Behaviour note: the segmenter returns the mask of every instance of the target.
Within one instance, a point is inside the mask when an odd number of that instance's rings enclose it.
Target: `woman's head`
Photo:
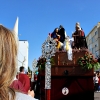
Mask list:
[[[55,28],[54,32],[57,33],[58,33],[59,29],[57,28]]]
[[[10,85],[15,76],[16,72],[16,66],[17,50],[17,42],[13,33],[8,29],[1,25],[0,26],[0,99],[5,100],[10,100],[6,98],[8,97],[4,95],[3,93],[6,93],[7,91],[10,92],[9,88],[8,88]],[[3,95],[1,95],[1,91],[2,92]]]

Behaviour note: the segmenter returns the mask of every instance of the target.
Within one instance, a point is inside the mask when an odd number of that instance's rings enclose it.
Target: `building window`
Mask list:
[[[91,33],[89,36],[89,41],[91,38]]]
[[[97,59],[99,56],[99,51],[97,51],[95,53]]]
[[[99,45],[96,43],[95,46],[96,47]]]
[[[97,31],[96,30],[95,35],[97,35]]]
[[[96,42],[95,43],[95,47],[99,46],[98,45],[98,41]]]
[[[90,43],[89,48],[92,49],[92,44],[91,45]]]
[[[92,48],[88,49],[91,51],[89,52],[92,52]]]
[[[92,48],[92,53],[95,54],[95,48]]]
[[[95,41],[94,35],[92,38],[92,43],[96,42]]]

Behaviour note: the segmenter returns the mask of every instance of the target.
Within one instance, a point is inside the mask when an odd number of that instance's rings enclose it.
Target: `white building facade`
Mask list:
[[[18,41],[18,56],[17,61],[18,59],[17,66],[17,70],[19,73],[19,68],[22,66],[24,66],[27,72],[28,70],[28,51],[29,45],[27,40],[19,40],[18,35],[18,21],[19,21],[18,17],[17,17],[13,30],[14,35],[15,33],[16,41]]]
[[[86,38],[89,51],[93,54],[95,58],[99,58],[100,56],[100,22],[98,22],[98,24],[93,27],[93,28],[87,36]],[[95,71],[100,71],[100,69],[96,70],[95,68]]]
[[[98,23],[90,32],[87,36],[86,38],[89,51],[96,57],[94,58],[98,58],[100,55],[100,22],[98,22]]]
[[[20,66],[24,66],[27,71],[28,71],[28,51],[29,45],[27,40],[19,40],[18,53],[18,72],[20,67]]]

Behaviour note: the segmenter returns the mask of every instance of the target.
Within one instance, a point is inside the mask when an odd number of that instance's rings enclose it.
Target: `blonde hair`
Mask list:
[[[1,25],[0,26],[0,100],[15,100],[15,92],[14,90],[10,88],[10,85],[14,78],[16,73],[16,68],[17,70],[16,66],[17,52],[17,42],[13,33],[8,29]]]

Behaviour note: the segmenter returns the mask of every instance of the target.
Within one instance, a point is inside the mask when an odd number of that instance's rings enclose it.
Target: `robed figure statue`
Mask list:
[[[74,41],[72,47],[73,48],[78,48],[76,49],[84,48],[88,48],[87,45],[87,44],[84,31],[81,29],[83,28],[81,28],[79,23],[76,23],[75,29],[77,30],[72,34],[73,39],[74,37]]]

